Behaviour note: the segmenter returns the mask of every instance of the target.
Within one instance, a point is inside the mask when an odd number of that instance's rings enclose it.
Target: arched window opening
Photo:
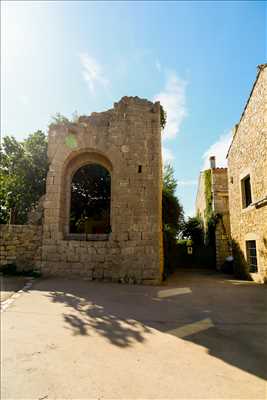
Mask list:
[[[71,184],[70,224],[70,233],[89,234],[105,234],[110,233],[111,229],[110,224],[110,210],[111,188],[111,177],[109,171],[99,164],[88,164],[78,169],[74,175]]]

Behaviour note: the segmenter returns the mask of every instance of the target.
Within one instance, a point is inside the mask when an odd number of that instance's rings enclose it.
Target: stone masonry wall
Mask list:
[[[48,151],[50,166],[47,181],[47,187],[45,203],[44,229],[42,253],[42,272],[46,275],[79,276],[116,281],[146,283],[157,283],[161,281],[163,261],[162,255],[161,196],[161,149],[160,104],[134,97],[124,97],[110,110],[100,113],[94,113],[89,116],[80,117],[77,123],[52,125],[49,130],[48,143]],[[107,240],[88,241],[70,240],[69,231],[70,188],[72,175],[82,166],[89,163],[99,163],[109,170],[111,177],[111,232]]]
[[[235,132],[228,156],[229,198],[231,229],[232,238],[238,243],[245,257],[246,257],[246,240],[256,240],[258,267],[258,274],[254,275],[254,279],[262,280],[267,280],[267,170],[267,68],[261,67],[252,93],[236,131]],[[252,204],[244,209],[242,206],[242,201],[241,180],[249,174],[250,176],[252,194]]]
[[[219,270],[224,262],[226,257],[231,254],[230,241],[231,237],[230,232],[229,202],[228,195],[228,179],[227,168],[215,168],[211,169],[212,177],[213,207],[214,215],[219,214],[220,216],[216,225],[215,233],[216,249],[216,265]]]
[[[205,213],[206,205],[205,186],[205,178],[204,171],[202,172],[200,172],[198,184],[198,188],[197,193],[195,205],[196,211],[196,215],[199,215],[203,221],[205,228]]]
[[[34,225],[0,225],[0,267],[7,264],[13,263],[17,265],[18,270],[27,269],[34,267],[40,267],[41,257],[42,231],[42,227]]]
[[[229,215],[228,192],[228,187],[227,168],[211,168],[211,188],[213,201],[212,206],[214,215],[220,214],[221,218],[217,222],[215,233],[216,251],[216,265],[217,269],[220,269],[225,260],[226,257],[231,254],[230,245],[230,222]],[[200,173],[196,202],[196,212],[202,219],[204,223],[204,229],[207,230],[207,223],[205,215],[205,211],[207,206],[206,202],[205,187],[205,177],[204,171]]]

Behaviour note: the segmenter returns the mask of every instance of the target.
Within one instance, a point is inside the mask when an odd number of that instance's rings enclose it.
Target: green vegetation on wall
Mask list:
[[[165,128],[167,120],[167,114],[165,110],[163,108],[161,104],[160,107],[160,124],[162,131]]]
[[[205,216],[206,224],[210,218],[211,218],[213,214],[212,205],[212,199],[213,201],[212,194],[212,184],[211,179],[212,181],[211,174],[211,169],[204,171],[204,175],[205,195],[206,205],[205,212]]]
[[[205,222],[205,243],[208,244],[215,244],[215,231],[217,220],[215,215],[214,214],[212,204],[213,200],[212,191],[212,180],[211,169],[204,171],[204,176],[205,194],[206,206],[204,214]]]
[[[227,233],[222,214],[218,213],[214,214],[212,203],[213,203],[212,186],[212,174],[211,169],[204,171],[205,198],[206,202],[206,208],[204,213],[205,223],[205,244],[215,248],[215,232],[217,224],[221,224],[222,229],[225,236],[227,236]],[[229,252],[231,252],[231,248],[234,257],[233,272],[236,278],[241,279],[249,279],[248,266],[244,255],[238,244],[234,241],[229,241],[228,244],[229,248]]]

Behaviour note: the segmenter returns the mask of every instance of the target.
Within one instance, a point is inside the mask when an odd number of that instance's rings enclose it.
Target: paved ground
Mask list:
[[[130,286],[73,280],[39,279],[28,292],[24,293],[2,314],[2,354],[2,399],[139,399],[266,399],[267,339],[266,286],[248,282],[233,281],[209,272],[180,272],[163,287]]]
[[[11,277],[5,276],[0,276],[0,302],[6,301],[8,299],[16,292],[22,289],[24,286],[29,280],[29,278],[25,277],[21,277],[9,276]]]

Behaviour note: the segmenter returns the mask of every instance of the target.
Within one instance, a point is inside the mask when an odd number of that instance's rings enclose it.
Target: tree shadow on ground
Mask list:
[[[66,308],[63,317],[67,328],[72,330],[73,335],[101,335],[113,345],[123,348],[129,347],[136,343],[142,343],[155,333],[154,329],[197,344],[208,349],[209,354],[237,367],[262,378],[267,378],[266,356],[267,341],[266,286],[251,283],[235,281],[232,285],[225,277],[219,277],[213,273],[207,274],[200,272],[198,277],[179,272],[179,279],[170,282],[168,286],[159,287],[137,286],[69,280],[52,280],[53,289],[48,280],[43,282],[43,290],[49,291],[48,295],[53,303],[62,303]]]
[[[53,302],[60,303],[64,303],[67,308],[72,311],[63,314],[64,320],[72,331],[74,335],[90,335],[90,331],[94,330],[103,336],[114,345],[121,347],[126,347],[135,342],[143,342],[145,339],[143,335],[151,331],[146,325],[127,316],[127,312],[123,313],[121,312],[117,315],[116,307],[108,307],[104,299],[104,292],[101,301],[94,289],[90,296],[83,297],[77,296],[77,294],[64,292],[60,291],[50,292],[49,296]],[[86,285],[89,288],[95,285],[102,289],[100,284],[96,283],[92,285],[90,283]]]

